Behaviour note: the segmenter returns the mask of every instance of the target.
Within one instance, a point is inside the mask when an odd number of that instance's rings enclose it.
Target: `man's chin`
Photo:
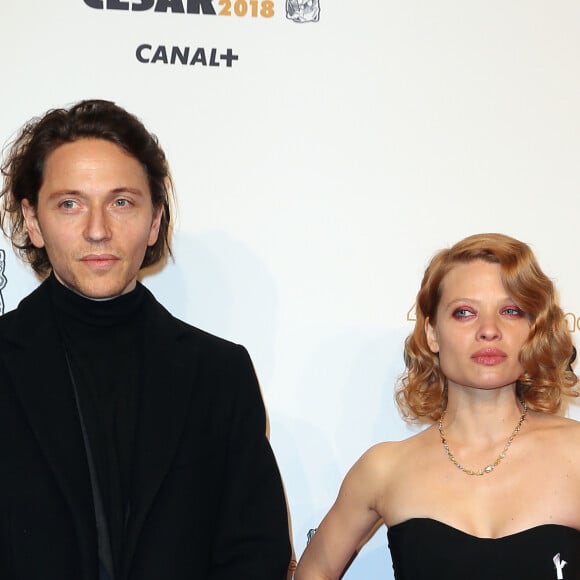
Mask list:
[[[80,283],[76,281],[69,281],[62,278],[56,274],[57,279],[66,287],[73,292],[85,298],[98,301],[103,300],[110,300],[116,298],[133,290],[136,284],[136,279],[127,282],[123,281],[115,281],[102,278],[93,281]]]

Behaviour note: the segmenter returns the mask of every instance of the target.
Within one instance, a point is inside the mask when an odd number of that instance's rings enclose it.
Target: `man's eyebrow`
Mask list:
[[[59,197],[70,195],[81,195],[81,192],[79,190],[71,189],[59,189],[49,193],[48,197],[50,198],[54,198]]]
[[[144,191],[139,188],[129,187],[125,187],[121,187],[115,188],[109,192],[112,194],[127,193],[131,193],[137,195],[144,195]]]
[[[49,198],[55,198],[69,195],[74,196],[81,196],[92,195],[77,189],[60,189],[49,193]],[[115,195],[125,193],[130,193],[135,195],[144,196],[145,194],[143,190],[139,188],[126,186],[121,186],[113,189],[108,192],[109,195]]]

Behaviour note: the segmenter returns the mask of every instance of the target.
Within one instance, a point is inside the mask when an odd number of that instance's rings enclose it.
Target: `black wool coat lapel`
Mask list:
[[[129,512],[127,542],[125,553],[125,574],[129,570],[137,541],[151,505],[173,460],[189,409],[198,355],[184,339],[186,334],[180,323],[155,300],[148,290],[146,312],[150,315],[144,325],[144,378],[140,397],[132,474],[131,503]]]
[[[89,472],[79,418],[72,385],[67,368],[65,354],[53,316],[52,307],[46,283],[22,301],[20,309],[9,319],[10,323],[3,333],[7,345],[0,354],[9,373],[37,441],[68,504],[75,524],[83,570],[82,580],[93,580],[97,566],[95,519]],[[19,441],[13,441],[14,446],[18,447]]]

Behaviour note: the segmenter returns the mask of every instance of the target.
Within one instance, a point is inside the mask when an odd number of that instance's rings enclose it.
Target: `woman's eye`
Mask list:
[[[470,309],[464,308],[456,308],[458,309],[454,310],[453,315],[456,318],[465,318],[474,314]]]
[[[514,306],[515,307],[510,307],[503,309],[503,313],[508,315],[511,316],[523,316],[524,312],[520,309],[519,308]]]

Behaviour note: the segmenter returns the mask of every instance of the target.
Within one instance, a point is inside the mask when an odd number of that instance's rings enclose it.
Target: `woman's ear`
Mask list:
[[[435,354],[439,352],[439,346],[437,338],[437,333],[435,327],[431,323],[429,318],[426,318],[425,323],[425,332],[428,345],[431,351]]]

